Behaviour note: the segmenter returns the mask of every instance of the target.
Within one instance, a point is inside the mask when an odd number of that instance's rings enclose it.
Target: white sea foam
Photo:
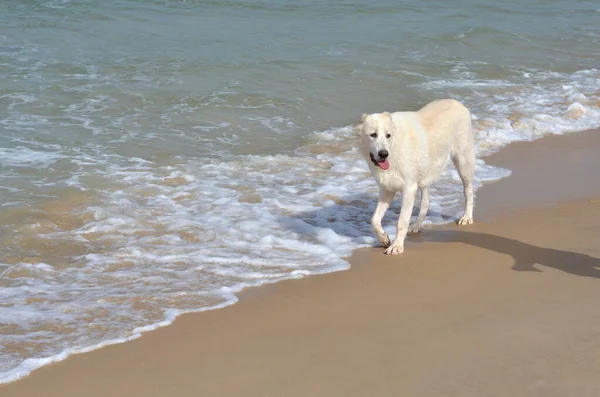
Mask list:
[[[52,164],[61,159],[66,158],[66,156],[56,152],[40,151],[32,150],[25,147],[18,147],[16,148],[0,148],[0,165],[16,167],[47,167]]]
[[[16,367],[10,371],[0,372],[0,384],[12,382],[28,375],[34,370],[46,365],[64,360],[71,355],[89,352],[107,346],[127,342],[138,338],[144,333],[172,324],[176,317],[185,313],[199,312],[223,308],[237,302],[237,299],[233,294],[230,300],[221,304],[210,307],[205,307],[192,310],[182,310],[170,309],[165,311],[165,319],[159,322],[134,329],[129,336],[115,339],[105,340],[99,343],[79,348],[67,348],[58,353],[51,356],[40,358],[28,358],[24,360]]]

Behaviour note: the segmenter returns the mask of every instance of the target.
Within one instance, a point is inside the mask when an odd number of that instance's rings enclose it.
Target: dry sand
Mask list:
[[[147,334],[138,340],[71,357],[62,362],[43,367],[25,379],[0,387],[2,397],[139,396],[251,396],[255,397],[414,396],[512,396],[600,396],[600,177],[595,174],[600,170],[600,130],[512,145],[487,161],[513,169],[512,177],[479,190],[475,218],[483,221],[469,227],[450,226],[426,230],[424,235],[410,238],[404,255],[386,258],[379,247],[355,251],[349,271],[285,282],[246,292],[238,304],[222,310],[182,316],[171,326]]]

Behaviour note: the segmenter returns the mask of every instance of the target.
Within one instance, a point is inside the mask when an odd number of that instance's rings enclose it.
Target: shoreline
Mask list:
[[[586,183],[572,175],[580,176],[588,181],[593,181],[594,171],[600,163],[594,154],[594,149],[600,147],[600,130],[592,130],[564,135],[549,136],[530,142],[516,142],[485,158],[486,162],[508,168],[513,172],[509,177],[492,183],[485,184],[476,194],[476,222],[484,223],[484,228],[494,224],[502,217],[519,218],[518,212],[528,208],[535,212],[562,201],[575,201],[577,207],[585,206],[585,201],[577,200],[586,197],[600,197],[600,184]],[[396,257],[386,258],[376,247],[356,250],[350,259],[352,267],[348,272],[336,272],[318,277],[306,277],[299,280],[286,280],[282,282],[245,290],[238,294],[239,303],[222,310],[212,310],[203,314],[226,311],[243,304],[254,304],[263,299],[268,301],[278,295],[289,296],[283,289],[292,284],[309,283],[314,279],[330,278],[343,273],[352,272],[352,268],[374,268],[367,266],[373,263],[390,264],[394,262],[418,261],[418,254],[422,254],[424,247],[431,249],[441,242],[456,239],[456,230],[463,230],[450,225],[427,227],[424,236],[407,240],[407,249],[400,260]],[[41,373],[63,370],[68,374],[69,369],[55,369],[76,365],[70,363],[76,358],[88,356],[109,350],[115,351],[138,342],[143,342],[145,338],[158,332],[165,332],[174,327],[180,328],[173,333],[182,332],[183,322],[193,317],[197,317],[196,321],[203,322],[209,319],[200,319],[198,312],[179,316],[171,326],[143,334],[141,338],[129,342],[109,346],[84,354],[76,354],[56,364],[48,365],[36,370],[32,374],[13,382],[0,385],[0,390],[6,393],[19,390],[44,381],[37,378],[48,377]],[[517,194],[506,194],[516,187],[521,186]],[[550,152],[560,156],[547,156]],[[444,234],[449,230],[453,231],[449,234]],[[460,232],[462,236],[468,232]]]

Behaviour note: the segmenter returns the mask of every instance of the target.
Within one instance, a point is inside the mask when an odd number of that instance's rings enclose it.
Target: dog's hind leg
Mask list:
[[[376,209],[372,217],[371,222],[374,231],[378,239],[384,248],[389,247],[390,243],[390,238],[384,230],[381,223],[382,219],[390,205],[396,193],[388,191],[384,189],[380,189],[379,198]]]
[[[419,212],[415,224],[409,227],[408,234],[418,234],[421,226],[427,214],[429,208],[430,198],[429,191],[429,187],[425,186],[420,188],[421,194],[421,202]]]
[[[475,157],[473,143],[464,145],[462,149],[452,155],[452,160],[460,176],[463,186],[465,200],[465,204],[463,216],[456,222],[460,225],[473,224],[474,191],[473,184],[475,165]]]

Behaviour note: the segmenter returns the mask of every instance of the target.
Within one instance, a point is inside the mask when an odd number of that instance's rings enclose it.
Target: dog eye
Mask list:
[[[373,133],[369,135],[373,138],[376,138],[377,137],[377,133]]]
[[[387,134],[386,137],[387,138],[389,139],[391,136],[391,134]]]

